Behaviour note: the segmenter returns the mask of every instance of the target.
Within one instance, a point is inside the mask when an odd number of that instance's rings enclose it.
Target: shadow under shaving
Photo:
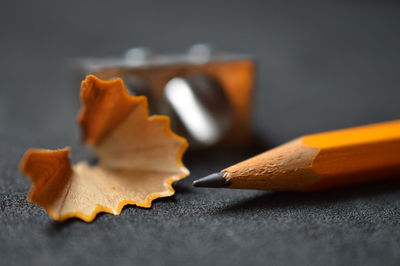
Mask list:
[[[74,224],[85,223],[83,224],[87,223],[77,218],[71,218],[61,222],[59,222],[51,220],[49,221],[47,226],[46,231],[49,235],[57,234],[70,227]]]
[[[227,207],[218,210],[217,212],[227,213],[248,212],[260,209],[291,208],[306,206],[314,206],[324,204],[331,204],[339,202],[349,201],[355,199],[376,197],[383,194],[394,193],[400,193],[400,177],[398,178],[384,181],[365,184],[357,186],[348,187],[316,192],[266,192],[262,195],[258,195],[248,199],[233,203]]]
[[[192,192],[189,185],[187,183],[186,185],[181,183],[181,181],[178,181],[180,182],[174,184],[173,187],[175,191],[175,194],[171,196],[159,198],[153,200],[153,205],[154,203],[163,202],[176,202],[176,195],[179,194],[188,194]],[[137,207],[133,205],[132,205],[128,205],[125,207]]]

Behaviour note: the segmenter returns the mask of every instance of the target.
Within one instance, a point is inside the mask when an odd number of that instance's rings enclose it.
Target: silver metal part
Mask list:
[[[202,64],[207,62],[210,61],[215,51],[214,50],[212,46],[208,44],[195,44],[189,48],[187,52],[187,56],[189,61],[196,64]]]
[[[250,58],[250,55],[240,54],[234,54],[218,51],[215,50],[211,45],[205,44],[196,44],[188,48],[187,53],[181,54],[156,54],[151,51],[151,49],[144,47],[135,47],[126,51],[123,57],[97,58],[89,58],[77,60],[76,59],[75,64],[80,66],[84,71],[90,73],[103,70],[103,69],[118,68],[140,68],[159,67],[176,64],[201,64],[211,62],[224,62],[234,60],[241,60]]]
[[[143,47],[136,47],[130,49],[126,51],[124,56],[125,64],[128,66],[133,67],[137,67],[146,64],[149,58],[152,54],[151,50],[149,48]]]
[[[167,84],[164,91],[167,106],[163,111],[169,115],[178,118],[173,120],[173,126],[179,130],[178,120],[180,125],[187,134],[190,142],[196,146],[201,147],[208,147],[217,144],[225,136],[231,125],[233,116],[229,103],[222,89],[217,82],[208,77],[199,74],[186,77],[177,77],[170,80]]]

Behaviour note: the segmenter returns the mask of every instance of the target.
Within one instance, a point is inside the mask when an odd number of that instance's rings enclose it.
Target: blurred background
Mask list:
[[[0,15],[0,69],[2,84],[0,88],[0,124],[2,137],[23,138],[18,132],[28,130],[42,143],[41,136],[45,136],[44,144],[51,138],[68,137],[76,114],[71,112],[73,98],[70,93],[79,89],[76,84],[71,84],[67,65],[70,59],[84,57],[122,56],[126,49],[137,46],[147,46],[157,53],[183,52],[192,44],[199,42],[211,43],[218,49],[234,52],[253,54],[258,64],[256,91],[254,99],[254,129],[275,145],[302,134],[399,118],[400,51],[399,5],[385,1],[333,1],[297,3],[297,1],[232,1],[228,3],[215,1],[112,1],[15,1],[2,4]]]
[[[120,1],[3,1],[0,10],[0,184],[1,213],[0,253],[7,265],[48,265],[56,262],[60,265],[102,263],[119,265],[131,262],[162,265],[217,263],[221,265],[258,264],[269,262],[275,265],[374,265],[383,261],[388,265],[399,265],[399,186],[384,185],[301,196],[294,194],[275,194],[271,196],[265,192],[197,190],[190,187],[192,180],[236,162],[260,151],[253,150],[237,155],[222,151],[208,156],[189,155],[185,158],[192,172],[192,176],[177,185],[177,195],[171,199],[156,201],[154,208],[148,211],[128,206],[120,216],[100,215],[91,226],[75,220],[62,225],[51,223],[43,209],[26,203],[25,196],[31,183],[18,173],[18,162],[27,147],[58,148],[73,145],[74,160],[84,157],[79,151],[79,135],[75,120],[78,85],[71,80],[69,61],[74,58],[120,56],[130,47],[147,46],[157,53],[182,53],[192,44],[202,42],[213,44],[217,49],[253,55],[257,63],[257,78],[253,109],[253,129],[264,142],[258,149],[279,144],[304,134],[400,118],[400,5],[395,1],[175,1]]]

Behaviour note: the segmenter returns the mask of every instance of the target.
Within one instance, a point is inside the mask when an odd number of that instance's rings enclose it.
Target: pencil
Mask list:
[[[352,128],[309,135],[301,137],[251,158],[229,167],[221,171],[194,181],[193,185],[197,187],[205,187],[276,190],[281,191],[314,191],[346,186],[393,177],[400,177],[400,120],[387,122]]]

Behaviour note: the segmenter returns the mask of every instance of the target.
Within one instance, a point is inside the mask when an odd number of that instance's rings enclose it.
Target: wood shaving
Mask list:
[[[190,174],[182,162],[182,157],[188,145],[185,139],[174,134],[170,129],[168,117],[159,115],[149,116],[147,99],[143,96],[132,96],[127,92],[121,79],[103,81],[90,74],[82,83],[81,90],[81,98],[83,102],[83,106],[78,117],[78,121],[82,129],[84,143],[92,148],[99,161],[96,165],[92,166],[85,162],[80,162],[72,166],[69,157],[70,151],[69,147],[59,150],[30,149],[26,152],[20,164],[21,171],[32,180],[33,184],[28,196],[28,200],[45,208],[51,218],[57,221],[61,221],[74,217],[90,222],[102,211],[116,215],[120,214],[123,207],[128,204],[149,208],[154,199],[174,195],[172,184]]]

